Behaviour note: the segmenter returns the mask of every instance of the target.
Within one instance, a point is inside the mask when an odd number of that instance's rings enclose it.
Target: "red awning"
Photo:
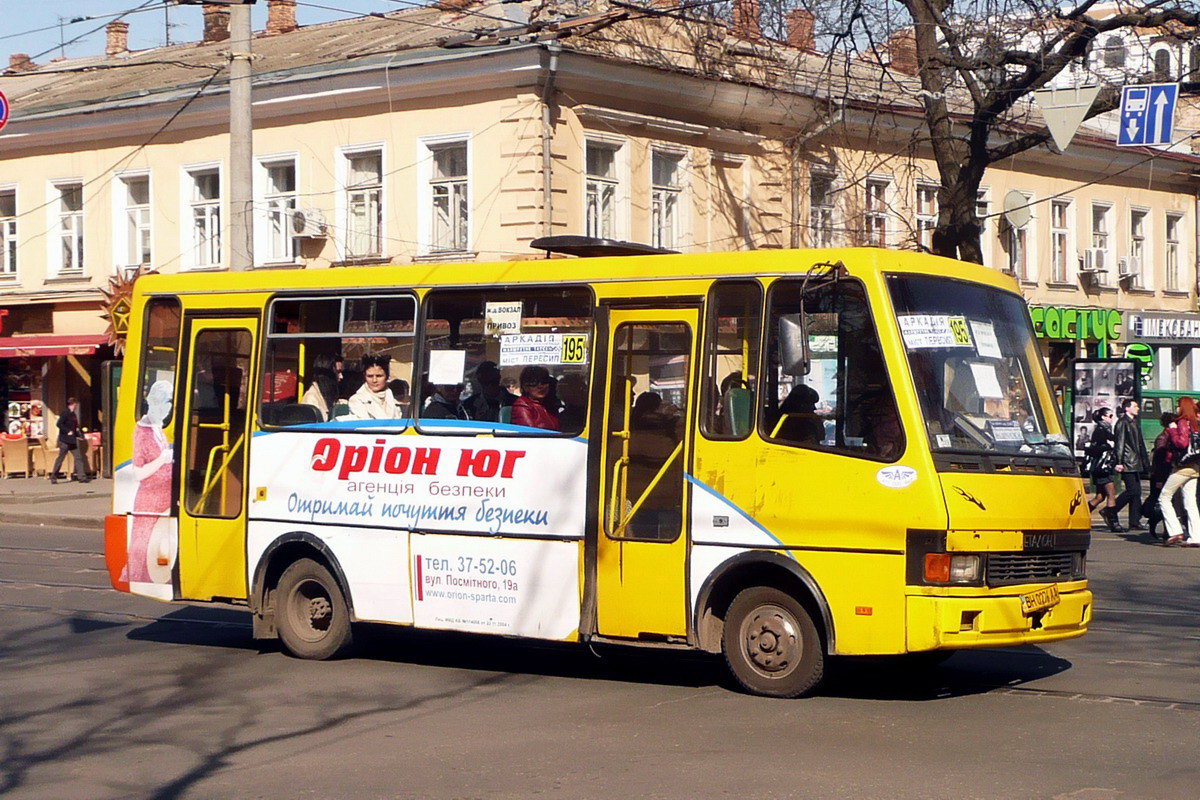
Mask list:
[[[94,353],[98,347],[105,345],[108,340],[105,334],[76,335],[60,334],[46,334],[5,337],[0,337],[0,358],[31,357],[44,357],[74,355],[89,355]]]

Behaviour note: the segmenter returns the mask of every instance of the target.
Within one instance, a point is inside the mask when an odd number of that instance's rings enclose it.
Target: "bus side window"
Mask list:
[[[432,290],[426,299],[422,344],[423,366],[419,391],[414,387],[418,428],[424,432],[468,434],[579,435],[586,428],[592,349],[592,299],[586,287],[569,286],[561,288],[495,288],[484,290]]]
[[[152,386],[161,381],[169,382],[172,386],[171,397],[173,397],[176,376],[181,325],[181,306],[179,300],[173,297],[155,297],[146,302],[141,364],[141,377],[136,416],[140,419],[147,411],[146,399]]]
[[[259,419],[263,427],[284,427],[336,422],[343,428],[386,426],[392,421],[411,417],[410,388],[414,353],[416,301],[412,295],[356,296],[303,298],[279,297],[270,304]],[[368,369],[384,379],[384,389],[369,393],[364,383]]]
[[[856,281],[845,279],[809,288],[801,302],[800,280],[780,280],[771,286],[768,303],[768,360],[760,430],[766,439],[808,448],[841,452],[858,456],[891,461],[902,455],[904,440],[894,396],[863,287]],[[801,314],[805,323],[810,367],[805,375],[800,344]]]
[[[758,381],[762,311],[762,291],[757,281],[722,281],[714,284],[709,294],[705,349],[705,381],[703,393],[702,431],[710,439],[744,439],[753,428],[756,393]]]

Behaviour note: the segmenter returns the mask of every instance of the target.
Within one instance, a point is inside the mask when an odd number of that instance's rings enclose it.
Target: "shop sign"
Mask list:
[[[1161,342],[1184,343],[1200,343],[1200,316],[1194,315],[1154,314],[1144,313],[1130,313],[1128,321],[1129,336],[1133,339],[1142,340],[1157,340]]]
[[[1122,315],[1120,311],[1109,309],[1098,309],[1050,306],[1030,306],[1030,314],[1036,335],[1040,338],[1063,340],[1088,340],[1109,341],[1118,339],[1121,335]]]
[[[1139,362],[1143,385],[1148,385],[1152,381],[1155,358],[1154,348],[1146,343],[1138,342],[1130,343],[1125,349],[1124,354],[1125,359],[1131,359]]]

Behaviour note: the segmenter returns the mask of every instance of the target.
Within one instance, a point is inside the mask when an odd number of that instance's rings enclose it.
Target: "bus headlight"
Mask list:
[[[927,583],[939,584],[973,584],[979,581],[981,573],[981,558],[977,555],[968,555],[944,553],[926,553],[924,564],[924,578]]]

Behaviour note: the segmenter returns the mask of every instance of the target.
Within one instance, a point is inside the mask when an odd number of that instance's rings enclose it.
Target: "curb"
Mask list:
[[[13,512],[0,512],[0,524],[45,526],[102,531],[104,527],[103,517],[99,518],[71,515],[51,515],[42,513],[17,511]]]

